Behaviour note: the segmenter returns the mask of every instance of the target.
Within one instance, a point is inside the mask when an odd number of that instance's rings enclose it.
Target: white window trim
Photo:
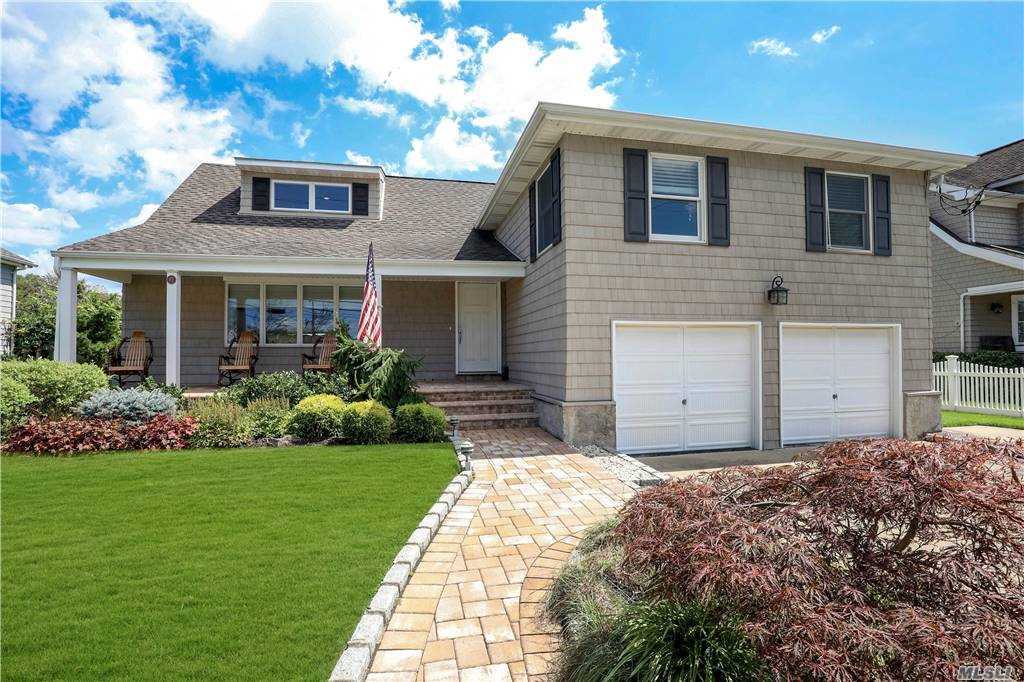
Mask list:
[[[1018,336],[1018,332],[1020,320],[1019,304],[1024,301],[1024,294],[1015,294],[1010,296],[1011,308],[1011,334],[1017,352],[1024,352],[1024,337]]]
[[[297,181],[282,179],[271,179],[271,211],[292,211],[312,213],[325,213],[347,215],[352,214],[352,183],[342,183]],[[308,207],[304,209],[300,208],[276,207],[276,187],[278,183],[291,184],[307,184],[308,196]],[[315,186],[344,187],[348,190],[348,210],[344,211],[328,209],[315,209]]]
[[[310,348],[313,344],[303,342],[304,326],[303,311],[304,287],[325,286],[332,286],[333,306],[333,324],[336,329],[340,322],[339,311],[340,301],[340,288],[344,286],[359,286],[356,282],[316,282],[288,280],[288,281],[275,279],[268,282],[259,282],[259,322],[258,335],[261,347],[284,348],[293,348],[297,347]],[[297,333],[295,342],[289,343],[266,343],[266,287],[268,283],[273,285],[296,286]],[[230,285],[241,284],[257,284],[257,282],[247,281],[241,280],[225,280],[224,285],[224,343],[226,348],[230,343],[232,331],[229,327],[229,320],[230,310],[228,306]]]
[[[706,178],[705,159],[701,157],[655,152],[648,152],[647,184],[648,192],[648,211],[649,241],[707,244],[706,215]],[[655,158],[662,158],[696,162],[698,166],[698,196],[687,196],[658,194],[653,191],[653,167]],[[653,224],[653,199],[663,199],[692,202],[697,201],[698,225],[698,234],[694,236],[663,235],[655,232]]]
[[[540,235],[540,228],[541,224],[540,217],[540,196],[538,188],[540,178],[547,172],[551,165],[549,161],[543,168],[537,176],[533,183],[534,191],[534,214],[535,218],[533,227],[535,244],[539,246],[541,242]],[[537,252],[535,258],[538,258],[556,245],[553,242]]]
[[[869,174],[825,170],[824,194],[825,202],[826,248],[830,251],[869,254],[873,254],[873,215],[871,178]],[[830,210],[828,200],[828,178],[831,174],[865,179],[866,201],[865,219],[864,223],[867,234],[867,249],[839,246],[833,246],[831,241]],[[836,208],[837,212],[850,213],[858,212]]]

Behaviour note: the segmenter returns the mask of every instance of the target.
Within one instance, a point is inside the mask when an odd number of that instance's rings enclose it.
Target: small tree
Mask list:
[[[18,283],[16,316],[14,322],[14,356],[21,359],[52,358],[56,319],[57,279],[54,275],[29,275],[19,276]],[[80,281],[78,287],[77,332],[78,361],[100,365],[104,364],[110,350],[121,338],[121,298],[119,294],[104,291]]]

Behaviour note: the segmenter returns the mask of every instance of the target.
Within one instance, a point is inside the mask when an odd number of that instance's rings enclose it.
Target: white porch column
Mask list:
[[[181,278],[178,272],[168,271],[166,275],[166,309],[165,332],[166,345],[165,358],[165,380],[167,384],[180,385],[180,352],[181,330],[180,324],[181,312]]]
[[[77,287],[78,273],[75,269],[61,267],[58,272],[58,287],[54,359],[60,362],[73,363],[77,361]]]

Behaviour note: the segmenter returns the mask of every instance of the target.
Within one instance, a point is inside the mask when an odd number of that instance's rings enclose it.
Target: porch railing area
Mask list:
[[[933,363],[933,389],[941,392],[941,407],[948,410],[1024,417],[1024,368],[1002,368],[963,362],[955,355],[948,355],[944,361]]]

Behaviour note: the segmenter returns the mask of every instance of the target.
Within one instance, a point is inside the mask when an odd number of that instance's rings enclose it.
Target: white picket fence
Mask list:
[[[955,411],[974,412],[1024,417],[1024,368],[1004,368],[961,362],[957,355],[948,355],[945,361],[933,364],[933,389],[941,392],[941,408]]]

